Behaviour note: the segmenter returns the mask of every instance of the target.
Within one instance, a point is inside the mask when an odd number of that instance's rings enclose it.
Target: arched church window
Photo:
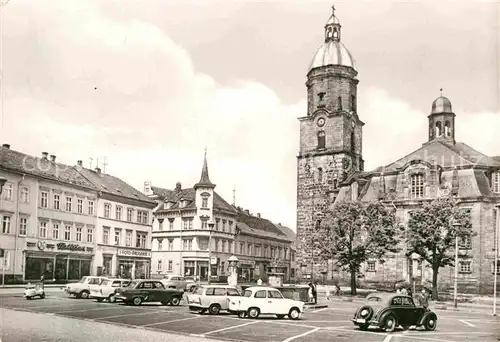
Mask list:
[[[322,168],[318,168],[318,182],[322,182],[323,180],[323,172]]]
[[[351,147],[351,151],[354,152],[355,152],[355,145],[356,147],[355,140],[355,134],[354,129],[351,133],[351,142],[350,140]]]
[[[333,37],[334,39],[338,39],[339,37],[338,30],[335,28],[333,31]]]
[[[351,110],[354,112],[356,112],[356,99],[355,95],[351,95]]]
[[[436,137],[440,137],[442,134],[442,126],[441,122],[437,121],[439,122],[436,122],[435,130],[436,134]]]
[[[342,110],[342,100],[341,96],[338,96],[337,101],[337,110]]]
[[[450,137],[451,135],[451,126],[450,121],[446,121],[445,124],[444,131],[446,132],[444,132],[446,137]]]
[[[318,149],[324,149],[326,144],[325,145],[326,141],[325,132],[322,130],[318,132]]]
[[[331,38],[333,33],[332,34],[333,28],[331,26],[327,28],[326,33],[326,37],[327,39]]]

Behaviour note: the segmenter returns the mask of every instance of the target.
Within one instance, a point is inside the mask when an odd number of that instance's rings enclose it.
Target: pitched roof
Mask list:
[[[172,190],[153,186],[151,187],[153,194],[158,196],[160,200],[166,201],[170,201],[174,203],[169,210],[174,209],[179,209],[179,203],[181,199],[182,199],[188,202],[183,208],[191,208],[195,209],[195,198],[196,190],[193,188],[188,188],[180,189],[180,191]],[[216,192],[214,190],[214,209],[222,210],[234,213],[236,213],[235,209],[227,202]]]
[[[96,190],[92,183],[82,175],[72,166],[60,163],[54,162],[48,159],[31,156],[21,152],[2,146],[0,149],[0,168],[13,172],[17,172],[37,177],[41,177],[52,180],[57,181],[71,185],[75,185],[94,190]]]
[[[82,167],[78,166],[77,165],[76,170],[86,178],[101,192],[118,196],[132,199],[137,200],[151,204],[156,204],[156,202],[152,200],[141,192],[119,178],[105,173],[99,172]]]
[[[206,150],[205,151],[204,159],[200,181],[194,186],[195,190],[198,187],[204,187],[213,188],[216,186],[210,181],[209,177],[207,161]]]
[[[286,226],[284,226],[278,223],[276,226],[279,229],[292,241],[293,241],[292,244],[295,248],[297,247],[296,234],[292,229]]]
[[[281,238],[287,238],[287,235],[283,232],[274,224],[269,220],[257,216],[251,215],[247,213],[240,208],[237,208],[237,215],[236,219],[238,224],[242,224],[246,225],[255,231],[266,232],[277,236]]]

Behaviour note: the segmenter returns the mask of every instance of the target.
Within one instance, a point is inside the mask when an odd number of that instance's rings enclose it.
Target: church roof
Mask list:
[[[204,187],[213,188],[216,186],[212,183],[209,178],[208,167],[207,161],[206,150],[205,151],[204,159],[200,181],[196,184],[195,184],[194,188],[200,187]]]
[[[444,168],[453,167],[479,166],[490,167],[500,167],[500,160],[495,159],[487,156],[464,143],[458,142],[455,144],[449,144],[442,141],[434,140],[433,141],[423,144],[423,146],[407,155],[388,165],[377,168],[378,171],[385,172],[395,171],[399,168],[414,160],[422,160],[434,165],[437,164]]]

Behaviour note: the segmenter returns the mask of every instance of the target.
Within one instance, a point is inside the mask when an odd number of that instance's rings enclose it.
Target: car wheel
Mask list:
[[[97,302],[102,302],[103,300],[103,298],[96,298]]]
[[[178,306],[180,303],[181,299],[177,297],[173,297],[171,300],[171,305],[176,306]]]
[[[80,293],[80,297],[83,299],[88,299],[89,297],[89,292],[85,290]]]
[[[209,313],[213,315],[218,315],[220,312],[221,308],[219,304],[213,304],[211,305],[210,305],[209,309]]]
[[[300,313],[299,309],[295,308],[292,308],[289,313],[289,318],[293,320],[296,320],[300,318]]]
[[[426,319],[424,324],[424,328],[428,331],[433,331],[436,329],[437,325],[437,319],[433,315],[429,315]]]
[[[281,315],[276,315],[278,319],[282,319],[286,316],[284,315],[279,314]]]
[[[259,317],[260,313],[260,309],[256,308],[257,307],[253,307],[248,309],[248,316],[253,319],[255,319]]]
[[[29,296],[26,297],[27,300],[31,300],[33,298]]]
[[[396,317],[392,314],[390,314],[384,319],[383,324],[383,328],[385,331],[386,332],[393,332],[397,324],[396,319]]]
[[[142,301],[143,300],[139,297],[137,297],[133,298],[133,301],[132,301],[135,306],[137,306],[141,305]]]
[[[116,302],[116,298],[114,294],[111,294],[108,298],[108,302],[110,303],[114,303]]]

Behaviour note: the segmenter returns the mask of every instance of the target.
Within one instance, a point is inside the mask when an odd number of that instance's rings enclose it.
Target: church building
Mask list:
[[[462,207],[470,213],[473,229],[478,235],[460,242],[459,255],[459,289],[471,293],[490,293],[493,286],[494,262],[495,256],[494,241],[500,238],[495,232],[500,220],[498,212],[500,204],[500,157],[487,156],[464,143],[456,141],[455,122],[461,117],[455,115],[450,100],[442,95],[433,102],[428,117],[428,137],[419,148],[394,162],[368,172],[364,171],[364,160],[362,154],[362,129],[364,124],[361,120],[356,107],[358,76],[354,59],[341,41],[341,24],[333,12],[325,27],[325,40],[312,59],[307,76],[308,106],[306,116],[300,118],[300,146],[297,161],[297,257],[299,276],[306,279],[312,277],[316,279],[348,281],[350,275],[337,267],[334,262],[323,262],[311,247],[313,243],[310,232],[320,224],[324,211],[333,204],[345,201],[382,201],[397,208],[397,214],[403,225],[407,225],[410,211],[420,208],[422,202],[445,196],[452,196],[458,199]],[[407,256],[405,246],[400,253],[389,255],[383,260],[369,260],[360,271],[360,282],[371,283],[391,283],[402,280],[424,283],[432,280],[432,271],[418,255]],[[439,285],[443,290],[453,285],[454,267],[440,268]]]

